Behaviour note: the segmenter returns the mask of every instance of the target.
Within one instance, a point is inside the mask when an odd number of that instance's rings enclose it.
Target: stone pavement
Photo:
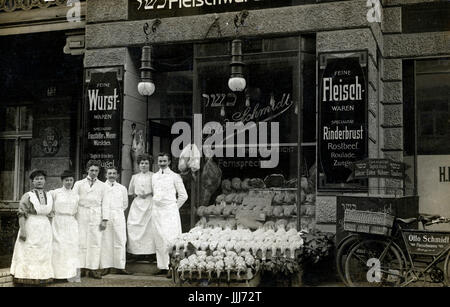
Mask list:
[[[61,283],[55,283],[48,286],[49,287],[172,287],[176,286],[172,279],[169,279],[161,275],[154,275],[158,270],[155,263],[150,263],[146,261],[141,261],[143,262],[128,263],[126,269],[133,275],[128,275],[110,274],[104,275],[102,279],[96,279],[89,277],[82,277],[80,283],[71,283],[67,282]]]
[[[155,263],[144,261],[127,264],[127,270],[134,274],[130,275],[109,274],[100,279],[96,279],[89,277],[82,277],[80,283],[74,283],[64,282],[47,285],[47,287],[176,287],[180,285],[174,283],[173,280],[160,275],[154,275],[158,270]],[[313,270],[310,272],[306,272],[303,276],[303,282],[302,287],[346,287],[334,274],[324,274],[318,270]],[[0,287],[12,287],[12,279],[9,273],[9,268],[0,269]],[[420,283],[411,284],[411,287],[442,287],[442,284],[437,284],[425,283]],[[275,286],[272,284],[265,285],[261,282],[260,287],[271,286]],[[217,284],[212,284],[209,286],[217,287]],[[184,284],[183,287],[189,286],[189,284]],[[227,286],[225,283],[220,286]]]

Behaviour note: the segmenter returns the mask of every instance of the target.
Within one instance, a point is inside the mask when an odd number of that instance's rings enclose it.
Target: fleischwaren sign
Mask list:
[[[292,0],[129,0],[129,20],[138,20],[158,18],[174,17],[218,13],[259,9],[270,8],[295,5],[296,1]]]

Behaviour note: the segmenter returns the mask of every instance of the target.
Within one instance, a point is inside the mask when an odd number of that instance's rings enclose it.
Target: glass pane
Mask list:
[[[264,47],[264,51],[267,52],[273,51],[292,50],[297,50],[298,48],[298,37],[289,37],[285,38],[263,39]]]
[[[16,121],[16,110],[18,110],[14,107],[3,107],[1,108],[0,109],[0,131],[7,132],[12,131],[16,131],[17,126]]]
[[[193,75],[193,46],[189,44],[187,45],[168,45],[155,46],[153,49],[154,66],[158,73],[154,75],[154,83],[158,85],[155,92],[149,99],[149,105],[148,110],[149,118],[180,118],[192,116],[192,97]]]
[[[315,55],[309,54],[304,54],[303,75],[303,99],[302,122],[302,142],[316,142],[316,89],[315,84],[316,76],[315,78],[316,70],[316,59]]]
[[[20,159],[21,163],[20,167],[19,176],[21,184],[19,191],[21,195],[25,192],[30,190],[30,183],[29,176],[31,169],[31,143],[32,145],[31,139],[26,139],[28,140],[21,140],[20,145]]]
[[[253,57],[245,57],[246,66],[244,74],[246,79],[246,89],[241,92],[233,92],[228,88],[229,70],[229,61],[206,61],[198,63],[199,83],[199,95],[198,99],[202,101],[203,122],[218,122],[225,126],[227,122],[259,123],[265,122],[270,123],[277,123],[279,127],[279,143],[286,144],[296,144],[298,140],[298,125],[296,104],[298,100],[297,62],[295,57],[280,57],[273,58],[257,56]]]
[[[429,74],[421,74],[416,76],[416,90],[418,117],[418,154],[450,154],[450,98],[450,73],[431,73]]]
[[[20,130],[25,131],[27,131],[32,130],[33,120],[32,110],[31,106],[22,106],[24,107],[20,107]]]
[[[246,89],[240,93],[229,90],[228,83],[230,76],[229,58],[197,59],[198,83],[198,96],[193,99],[201,102],[203,126],[216,124],[215,134],[203,134],[204,153],[208,144],[213,146],[215,157],[202,165],[202,173],[207,174],[201,177],[201,189],[199,206],[214,204],[220,196],[226,195],[225,202],[230,203],[233,196],[243,200],[246,196],[261,196],[268,193],[278,200],[270,203],[284,202],[287,206],[290,195],[296,196],[299,164],[298,149],[298,110],[295,106],[299,100],[299,73],[297,52],[262,54],[251,54],[245,53],[258,51],[258,40],[254,40],[251,44],[245,44],[243,49],[245,66],[244,71],[246,82]],[[261,49],[282,49],[290,47],[289,43],[297,40],[281,40],[271,43],[264,41]],[[244,126],[245,133],[236,133],[237,124]],[[249,179],[249,191],[240,184],[246,179]],[[297,215],[291,213],[287,220],[297,222]],[[276,221],[279,217],[271,215],[268,220]],[[227,188],[228,183],[232,185],[229,192]],[[258,189],[263,186],[272,189]],[[217,177],[220,169],[221,177]],[[305,228],[309,225],[305,221]]]
[[[440,72],[450,72],[450,59],[446,58],[441,58],[443,59],[433,60],[422,60],[416,61],[416,71],[419,75],[421,73]]]
[[[15,140],[0,140],[0,200],[14,200],[14,180],[15,158]]]

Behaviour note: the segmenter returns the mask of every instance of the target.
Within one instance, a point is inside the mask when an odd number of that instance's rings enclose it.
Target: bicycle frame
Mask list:
[[[401,284],[402,287],[407,286],[412,283],[419,280],[422,277],[437,263],[445,259],[445,258],[450,251],[450,244],[440,252],[436,255],[418,254],[419,255],[433,258],[433,261],[429,262],[427,261],[423,261],[428,265],[423,269],[418,269],[415,265],[416,262],[412,257],[413,254],[410,251],[408,247],[409,242],[407,242],[404,235],[406,231],[415,231],[417,230],[406,229],[402,229],[400,225],[397,225],[398,229],[397,237],[400,235],[405,246],[406,253],[408,257],[409,265],[409,269],[406,273],[412,272],[415,276]],[[421,233],[426,233],[433,234],[433,231],[428,231],[424,229]]]

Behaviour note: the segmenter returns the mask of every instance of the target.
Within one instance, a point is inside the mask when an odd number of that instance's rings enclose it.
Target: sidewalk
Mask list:
[[[84,277],[81,279],[81,283],[57,283],[49,285],[48,287],[176,287],[180,285],[174,283],[173,280],[160,275],[156,276],[154,275],[158,270],[155,263],[143,262],[128,263],[126,269],[134,275],[127,275],[109,274],[104,276],[100,280],[88,277]],[[344,284],[333,280],[321,280],[323,279],[313,282],[309,280],[302,286],[307,287],[344,287]],[[185,287],[189,285],[185,284],[182,286]],[[218,286],[215,284],[211,286]]]

